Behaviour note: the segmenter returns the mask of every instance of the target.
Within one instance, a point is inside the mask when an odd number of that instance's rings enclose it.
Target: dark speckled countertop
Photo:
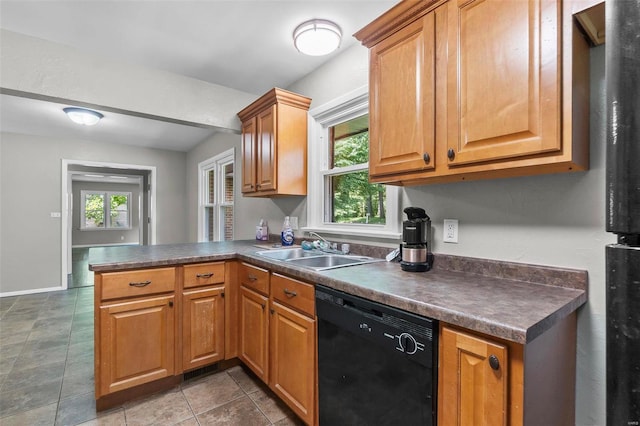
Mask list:
[[[193,243],[147,246],[124,246],[91,248],[89,256],[89,268],[95,272],[103,272],[202,262],[237,259],[309,282],[322,284],[329,287],[462,327],[518,343],[528,343],[587,302],[587,271],[435,254],[434,269],[423,273],[403,272],[398,263],[381,262],[317,272],[257,255],[256,241],[236,241],[232,242]],[[390,249],[383,249],[377,253],[357,253],[382,257]]]

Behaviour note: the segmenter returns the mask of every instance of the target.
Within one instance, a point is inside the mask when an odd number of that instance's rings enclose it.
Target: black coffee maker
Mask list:
[[[407,215],[407,219],[403,223],[403,242],[400,246],[400,251],[401,267],[403,271],[421,272],[430,270],[432,263],[433,256],[430,252],[431,236],[431,222],[424,209],[415,207],[406,207],[403,212]]]

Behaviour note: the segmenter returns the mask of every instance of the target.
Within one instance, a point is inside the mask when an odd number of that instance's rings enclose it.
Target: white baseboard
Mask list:
[[[73,245],[72,248],[86,248],[99,247],[114,246],[135,245],[142,245],[138,242],[129,242],[127,243],[120,243],[102,244],[98,244],[98,245],[94,244],[86,245]]]
[[[35,289],[24,290],[9,292],[0,293],[0,298],[5,297],[17,296],[31,294],[41,293],[55,291],[65,290],[67,289],[60,286],[58,287],[54,287]]]

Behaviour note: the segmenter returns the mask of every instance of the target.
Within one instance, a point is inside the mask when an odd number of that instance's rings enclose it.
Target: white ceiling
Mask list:
[[[0,0],[0,26],[8,30],[70,46],[91,54],[175,73],[259,95],[274,87],[287,87],[357,42],[351,35],[395,4],[398,0],[228,0],[70,0]],[[98,126],[86,128],[72,124],[60,111],[64,105],[2,94],[0,98],[0,127],[5,131],[70,138],[80,138],[176,150],[188,151],[215,131],[108,112]],[[339,51],[323,57],[302,56],[292,45],[292,32],[299,23],[314,18],[334,20],[343,30],[343,40]]]

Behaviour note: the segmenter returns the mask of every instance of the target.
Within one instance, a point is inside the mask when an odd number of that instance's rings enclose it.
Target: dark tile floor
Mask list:
[[[260,382],[239,367],[186,381],[174,389],[125,404],[106,412],[96,413],[94,397],[93,353],[93,286],[85,286],[62,291],[0,298],[0,422],[1,426],[18,425],[266,425],[301,424],[298,418]]]

